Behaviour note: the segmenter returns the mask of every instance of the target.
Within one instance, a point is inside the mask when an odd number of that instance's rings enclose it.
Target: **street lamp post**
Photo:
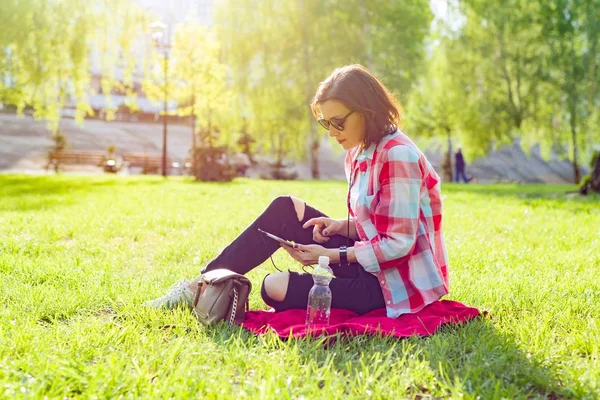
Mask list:
[[[162,174],[165,178],[168,174],[167,165],[167,140],[168,136],[167,121],[168,97],[168,81],[169,59],[169,52],[170,46],[168,34],[168,26],[161,21],[155,21],[150,24],[150,26],[152,33],[152,38],[156,45],[157,49],[162,49],[164,52],[163,64],[164,82],[164,92],[163,115],[163,135],[162,158]]]

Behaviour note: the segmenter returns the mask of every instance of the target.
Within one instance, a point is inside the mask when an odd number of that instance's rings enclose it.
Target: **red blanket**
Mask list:
[[[246,320],[240,325],[256,334],[265,334],[271,331],[283,338],[294,337],[298,338],[307,336],[320,334],[331,335],[339,333],[350,336],[363,335],[377,335],[399,337],[407,337],[415,335],[424,336],[431,335],[444,324],[459,324],[470,320],[480,315],[479,310],[454,301],[442,300],[434,302],[415,314],[406,314],[394,319],[386,317],[385,309],[378,309],[363,315],[359,315],[351,311],[340,309],[331,309],[330,325],[324,328],[312,329],[307,328],[305,324],[306,310],[294,309],[276,313],[271,311],[250,311],[246,313]]]

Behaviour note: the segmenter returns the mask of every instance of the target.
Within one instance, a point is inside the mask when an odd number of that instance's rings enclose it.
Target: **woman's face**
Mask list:
[[[364,142],[365,136],[365,123],[363,114],[357,112],[353,112],[344,120],[343,118],[352,111],[343,103],[337,100],[331,99],[320,103],[321,118],[325,120],[333,123],[329,125],[329,133],[330,137],[335,138],[342,147],[346,150],[359,146]],[[336,126],[343,126],[343,130],[336,129]]]

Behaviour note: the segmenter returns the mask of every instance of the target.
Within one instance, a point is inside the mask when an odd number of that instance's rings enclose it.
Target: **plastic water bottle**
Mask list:
[[[306,325],[311,326],[325,326],[329,324],[332,296],[329,284],[333,276],[333,272],[329,265],[329,257],[325,256],[320,256],[318,262],[318,266],[314,268],[312,275],[314,281],[314,285],[309,293],[308,300],[306,320]]]

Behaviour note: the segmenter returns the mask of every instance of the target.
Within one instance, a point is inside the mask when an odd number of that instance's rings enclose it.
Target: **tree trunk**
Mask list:
[[[452,158],[453,158],[452,140],[451,135],[451,129],[448,127],[446,127],[447,136],[448,144],[449,165],[449,174],[450,182],[452,182],[454,178]]]
[[[208,147],[211,148],[212,148],[214,143],[213,142],[212,123],[211,117],[212,117],[211,113],[211,109],[209,109],[208,112],[208,118],[207,133],[207,137]]]
[[[195,130],[196,122],[196,118],[192,110],[192,118],[191,116],[192,122],[192,150],[196,148],[197,147],[196,142],[196,135]]]
[[[577,119],[578,91],[577,85],[579,78],[577,71],[576,64],[575,43],[574,32],[571,35],[570,47],[571,59],[571,72],[569,88],[567,93],[569,94],[570,122],[571,132],[572,136],[573,154],[574,181],[575,185],[580,183],[580,172],[578,162],[577,124]]]
[[[600,193],[600,153],[599,151],[596,155],[594,162],[592,166],[592,170],[590,174],[590,182],[589,180],[590,189],[598,193]]]
[[[576,132],[572,126],[572,130],[573,152],[573,159],[574,183],[579,185],[580,181],[580,172],[578,164],[578,150],[576,140]]]
[[[311,167],[311,174],[313,179],[320,179],[319,160],[319,149],[320,145],[319,141],[319,137],[316,131],[316,123],[313,116],[311,111],[309,109],[308,114],[309,112],[308,118],[310,118],[310,139],[311,137],[310,145]]]
[[[192,97],[191,114],[192,136],[192,154],[196,147],[196,135],[195,131],[196,127],[196,117],[195,113],[196,103],[196,99],[195,84],[193,81],[192,88]]]
[[[320,179],[319,162],[318,152],[319,150],[319,144],[318,137],[311,132],[311,136],[313,140],[311,144],[311,171],[313,179]],[[314,129],[314,125],[311,120],[311,131],[315,130]]]
[[[304,66],[306,75],[306,92],[305,94],[306,104],[309,104],[314,93],[315,88],[312,83],[311,62],[311,56],[309,48],[308,21],[304,18],[306,13],[302,12],[303,22],[303,26],[302,33]],[[320,178],[318,149],[319,151],[319,138],[316,129],[314,118],[309,107],[307,107],[308,116],[310,123],[311,169],[312,178],[316,180]],[[300,8],[301,10],[303,2],[299,1]]]
[[[575,185],[580,183],[580,172],[578,162],[578,150],[577,135],[576,118],[576,114],[575,106],[572,105],[570,115],[570,125],[572,138],[573,154],[573,159],[574,181]]]
[[[284,154],[283,147],[283,133],[279,132],[277,135],[278,142],[277,147],[277,152],[276,163],[277,167],[282,167],[283,165]]]

